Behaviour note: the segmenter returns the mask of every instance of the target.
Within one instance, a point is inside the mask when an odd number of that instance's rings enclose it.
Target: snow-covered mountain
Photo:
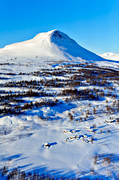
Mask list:
[[[31,57],[37,56],[42,57],[47,57],[65,59],[69,59],[78,58],[88,60],[102,60],[103,58],[87,50],[79,45],[72,39],[62,32],[61,32],[57,30],[53,30],[45,33],[40,33],[33,38],[33,39],[22,42],[17,43],[5,46],[5,47],[0,49],[0,55],[18,56]]]
[[[101,54],[100,56],[106,59],[115,60],[119,60],[119,54],[110,52],[106,52],[108,53]]]
[[[83,48],[65,34],[59,31],[54,30],[47,33],[43,33],[39,34],[31,40],[7,46],[0,50],[0,180],[27,179],[98,179],[119,179],[119,142],[118,144],[119,135],[119,61],[107,60],[102,58]],[[88,60],[80,60],[81,57]]]

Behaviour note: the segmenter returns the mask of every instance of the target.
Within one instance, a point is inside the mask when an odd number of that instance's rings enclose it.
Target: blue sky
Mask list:
[[[64,32],[77,41],[82,46],[97,53],[109,52],[110,51],[115,52],[119,52],[119,0],[0,0],[0,48],[8,44],[25,40],[29,39],[35,36],[37,33],[47,31],[54,29],[58,29]]]

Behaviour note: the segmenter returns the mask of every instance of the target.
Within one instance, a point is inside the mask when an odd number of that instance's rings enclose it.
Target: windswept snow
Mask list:
[[[0,55],[16,56],[27,57],[37,57],[35,56],[42,57],[47,57],[63,59],[71,59],[75,58],[89,60],[104,60],[101,57],[87,50],[79,45],[72,39],[62,32],[61,32],[57,30],[53,30],[45,33],[41,33],[35,36],[33,39],[26,41],[6,46],[2,49],[0,49]]]

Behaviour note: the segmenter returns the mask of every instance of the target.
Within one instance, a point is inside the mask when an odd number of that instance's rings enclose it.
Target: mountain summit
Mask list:
[[[17,43],[5,46],[5,47],[0,49],[0,55],[18,56],[31,57],[35,56],[44,57],[56,58],[65,59],[69,59],[78,58],[88,60],[102,60],[103,58],[89,51],[82,47],[67,35],[64,33],[58,30],[54,30],[44,33],[40,33],[33,38],[33,39],[22,42]]]

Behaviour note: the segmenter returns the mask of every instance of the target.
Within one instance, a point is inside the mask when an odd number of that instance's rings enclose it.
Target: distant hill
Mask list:
[[[108,53],[101,54],[100,56],[106,59],[115,60],[119,60],[119,54],[110,52],[106,52]]]

